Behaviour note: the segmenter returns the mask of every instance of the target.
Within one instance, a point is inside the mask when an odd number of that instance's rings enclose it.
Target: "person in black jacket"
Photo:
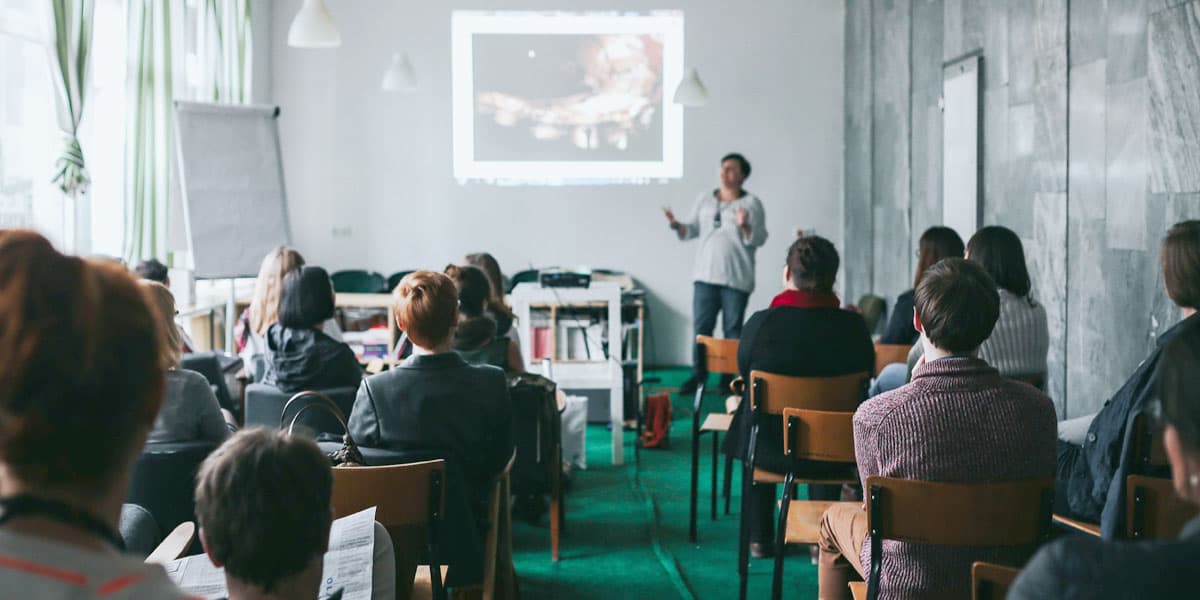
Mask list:
[[[934,226],[924,232],[919,240],[918,261],[913,283],[914,287],[899,295],[894,305],[885,330],[879,343],[885,344],[910,345],[916,342],[919,335],[913,326],[914,290],[919,284],[926,269],[944,258],[962,258],[964,254],[964,243],[958,234],[952,229],[942,226]]]
[[[1056,479],[1055,513],[1100,524],[1102,536],[1110,540],[1123,530],[1125,514],[1125,481],[1131,470],[1133,454],[1132,423],[1153,397],[1158,377],[1158,365],[1163,349],[1190,324],[1200,321],[1195,312],[1200,305],[1200,221],[1184,221],[1171,227],[1161,247],[1161,265],[1166,291],[1171,300],[1182,309],[1183,320],[1158,337],[1156,346],[1125,383],[1096,414],[1060,422],[1058,430],[1058,471]]]
[[[871,371],[874,365],[874,351],[871,338],[861,314],[841,309],[833,287],[840,260],[832,243],[818,235],[798,238],[789,248],[784,271],[784,290],[772,302],[770,308],[754,313],[743,329],[738,352],[738,371],[748,383],[751,369],[793,376],[816,377],[836,376]],[[751,553],[757,558],[771,555],[774,526],[775,485],[756,485],[748,501]],[[782,421],[778,416],[760,420],[755,462],[757,467],[781,474],[791,467],[791,461],[783,456]],[[723,452],[741,460],[747,460],[752,414],[745,398],[738,408],[723,446]],[[813,499],[838,499],[839,486],[810,486],[809,497]]]
[[[1072,598],[1156,598],[1190,597],[1194,590],[1195,565],[1200,561],[1200,517],[1193,517],[1182,529],[1178,538],[1134,542],[1101,540],[1091,536],[1068,536],[1043,547],[1020,574],[1008,595],[1009,599],[1026,600]],[[1191,505],[1200,506],[1200,400],[1195,392],[1200,386],[1200,327],[1194,321],[1184,326],[1162,350],[1156,388],[1158,399],[1147,406],[1147,411],[1163,423],[1162,441],[1169,461],[1176,495]]]
[[[414,344],[413,354],[397,367],[365,379],[360,386],[348,423],[351,436],[359,445],[409,453],[422,453],[447,460],[448,468],[462,474],[468,501],[474,510],[486,499],[492,479],[504,468],[513,453],[511,403],[504,371],[489,365],[470,365],[451,349],[458,312],[458,290],[449,276],[431,271],[418,271],[406,276],[396,287],[394,311],[398,325]],[[477,570],[477,566],[456,564],[456,548],[472,545],[473,539],[446,548],[452,573],[459,567]],[[459,584],[473,576],[451,575]]]
[[[288,274],[284,279],[280,297],[278,322],[270,326],[267,332],[267,369],[263,382],[289,394],[302,391],[358,386],[363,372],[352,350],[344,343],[336,341],[322,331],[323,323],[333,317],[335,304],[333,287],[327,272],[320,267],[305,266]]]

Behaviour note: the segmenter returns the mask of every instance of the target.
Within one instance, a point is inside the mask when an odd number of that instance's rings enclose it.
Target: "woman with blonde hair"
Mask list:
[[[171,291],[161,283],[143,279],[140,284],[154,318],[160,323],[161,366],[165,372],[165,385],[162,407],[148,436],[147,444],[198,441],[222,442],[236,428],[233,415],[220,407],[218,401],[204,376],[196,372],[180,368],[181,349],[179,329],[174,326],[175,302]]]

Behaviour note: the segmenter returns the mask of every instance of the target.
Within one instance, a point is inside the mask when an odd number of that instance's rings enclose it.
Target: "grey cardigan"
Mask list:
[[[163,404],[146,443],[172,443],[194,441],[206,441],[221,442],[229,436],[230,430],[221,414],[219,404],[211,387],[203,375],[193,371],[182,369],[169,369],[166,374]]]

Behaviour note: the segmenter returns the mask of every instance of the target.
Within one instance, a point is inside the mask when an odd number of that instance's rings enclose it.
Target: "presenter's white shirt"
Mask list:
[[[686,228],[682,240],[698,238],[700,245],[696,255],[693,271],[693,281],[729,287],[749,293],[753,291],[755,284],[755,251],[766,242],[765,214],[761,201],[753,194],[747,191],[740,198],[727,202],[719,200],[715,190],[699,194],[686,220],[680,221]],[[750,236],[744,236],[737,225],[737,212],[739,208],[745,208],[751,229]],[[719,210],[720,217],[719,227],[716,219]]]

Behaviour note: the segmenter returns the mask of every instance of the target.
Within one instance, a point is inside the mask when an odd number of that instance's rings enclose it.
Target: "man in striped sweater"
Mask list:
[[[1021,480],[1055,476],[1056,415],[1051,399],[1032,386],[1002,377],[996,369],[977,357],[980,346],[992,332],[1001,309],[996,284],[980,266],[961,259],[945,259],[929,269],[916,290],[914,326],[920,333],[925,355],[914,370],[912,383],[862,403],[854,418],[855,455],[862,481],[873,475],[929,481],[961,483]],[[968,598],[971,563],[978,560],[1013,564],[1023,558],[996,548],[957,548],[884,541],[880,598]],[[819,577],[821,599],[850,598],[847,583],[855,570],[862,577],[870,563],[866,511],[859,505],[837,505],[826,512],[821,525]]]

